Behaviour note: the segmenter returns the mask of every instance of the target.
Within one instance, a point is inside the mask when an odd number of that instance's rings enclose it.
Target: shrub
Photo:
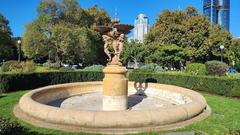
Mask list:
[[[24,135],[26,133],[26,129],[23,127],[17,122],[8,120],[9,119],[0,118],[0,135],[22,135],[20,134]]]
[[[70,71],[66,72],[38,72],[32,73],[12,74],[7,73],[3,74],[0,74],[0,91],[4,92],[8,92],[20,90],[27,90],[45,86],[49,85],[66,83],[77,82],[95,81],[99,81],[103,79],[103,74],[102,72],[94,71]]]
[[[29,72],[34,72],[36,70],[36,66],[34,62],[32,61],[25,61],[27,62],[22,62],[23,71],[24,73]]]
[[[49,68],[57,69],[61,68],[61,64],[57,62],[55,63],[49,63],[48,67],[49,65]]]
[[[134,70],[136,71],[147,72],[154,72],[163,71],[163,68],[157,64],[153,63],[149,63],[151,64],[147,64],[143,66],[138,69]]]
[[[222,77],[216,76],[204,76],[190,75],[178,73],[173,74],[173,73],[162,72],[156,73],[136,72],[131,72],[129,75],[129,80],[131,81],[144,82],[148,82],[148,80],[155,80],[150,82],[155,82],[165,84],[176,85],[178,86],[196,90],[200,90],[205,91],[216,94],[228,96],[233,96],[240,97],[240,89],[239,91],[240,78],[231,78],[223,76]]]
[[[2,67],[1,71],[2,69],[2,72],[9,72],[10,68],[11,65],[14,64],[19,63],[17,61],[11,60],[12,61],[7,61],[3,63]]]
[[[187,64],[185,72],[191,75],[206,75],[206,68],[204,64],[198,63],[190,63],[192,64]]]
[[[103,71],[104,67],[103,65],[91,65],[93,66],[86,67],[82,70],[89,71]]]
[[[65,67],[62,67],[58,70],[61,72],[75,71],[73,70],[75,69]]]
[[[33,72],[37,69],[36,68],[35,64],[31,61],[21,62],[13,61],[9,61],[3,64],[3,70],[2,68],[3,72],[21,73],[32,72]]]
[[[237,72],[240,72],[240,63],[239,63],[235,65]]]
[[[208,75],[216,75],[221,76],[225,75],[228,69],[228,65],[225,63],[218,61],[209,61],[205,63],[207,74]]]

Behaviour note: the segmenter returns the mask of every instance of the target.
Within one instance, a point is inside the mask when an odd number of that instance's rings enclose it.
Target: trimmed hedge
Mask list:
[[[159,73],[147,73],[137,72],[133,72],[129,74],[129,80],[131,81],[144,82],[154,82],[158,83],[175,85],[195,90],[199,90],[217,94],[227,96],[234,96],[239,97],[240,95],[240,88],[239,86],[240,82],[240,78],[230,78],[226,77],[210,76],[195,76],[184,74],[178,73],[180,74],[172,73],[161,72]]]
[[[185,72],[191,75],[206,75],[206,69],[205,64],[199,63],[190,63],[192,64],[187,64]]]
[[[129,73],[129,81],[146,82],[151,82],[158,83],[175,85],[195,90],[200,90],[221,95],[230,96],[235,96],[240,97],[240,88],[239,86],[240,82],[240,78],[234,78],[214,76],[196,76],[180,73],[158,72],[159,73],[145,72],[138,72],[134,71]],[[0,74],[0,90],[3,92],[8,92],[20,90],[27,90],[41,87],[49,85],[67,83],[74,82],[97,81],[102,81],[103,77],[103,72],[93,71],[74,71],[72,72],[50,72],[36,73],[14,74]]]
[[[53,72],[33,73],[13,74],[0,74],[0,91],[5,92],[10,92],[20,90],[27,90],[41,87],[49,85],[65,83],[76,82],[95,81],[99,81],[103,79],[103,74],[102,72],[92,71],[72,71],[68,72]]]

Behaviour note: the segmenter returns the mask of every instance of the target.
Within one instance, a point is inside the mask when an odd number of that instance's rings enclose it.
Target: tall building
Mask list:
[[[203,10],[205,15],[208,16],[212,23],[217,24],[219,24],[227,30],[229,30],[230,14],[230,0],[204,0],[203,5],[204,5]]]
[[[134,25],[134,35],[133,39],[142,43],[144,39],[144,36],[149,32],[150,28],[150,27],[149,23],[148,18],[147,16],[143,14],[139,14],[135,20]]]

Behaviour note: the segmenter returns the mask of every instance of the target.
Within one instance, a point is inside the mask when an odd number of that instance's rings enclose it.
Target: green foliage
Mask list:
[[[10,66],[14,64],[19,63],[17,61],[13,60],[5,62],[4,62],[1,68],[2,72],[6,72],[10,71]]]
[[[198,63],[190,63],[192,64],[187,64],[185,72],[191,75],[206,75],[206,68],[204,64]]]
[[[12,74],[0,74],[0,91],[4,92],[8,92],[26,89],[32,89],[40,87],[49,85],[66,83],[75,82],[94,81],[99,81],[103,79],[103,74],[102,72],[94,71],[70,71],[66,72],[46,72],[32,73]]]
[[[76,0],[68,0],[58,1],[52,0],[50,1],[41,1],[38,7],[38,17],[33,22],[26,26],[26,30],[23,37],[23,50],[27,57],[37,62],[44,62],[49,59],[54,62],[73,64],[81,63],[84,65],[90,65],[98,63],[104,64],[106,60],[103,50],[102,42],[100,34],[92,29],[94,25],[110,25],[111,19],[104,9],[99,9],[96,5],[90,8],[86,9],[81,8]]]
[[[127,42],[126,42],[125,46],[124,44],[123,52],[121,56],[121,60],[124,65],[127,65],[128,62],[134,62],[135,64],[136,69],[137,67],[137,63],[140,62],[144,62],[144,58],[146,57],[146,52],[147,54],[146,50],[147,46],[144,45],[144,44],[136,42],[137,41],[131,40],[133,41]]]
[[[235,65],[237,72],[240,72],[240,63],[238,63]]]
[[[153,45],[157,47],[154,48],[159,48],[162,46],[167,46],[173,44],[177,46],[182,48],[184,53],[186,54],[186,57],[183,57],[185,61],[198,62],[204,63],[208,60],[212,60],[220,57],[220,53],[219,46],[223,44],[226,48],[224,54],[226,59],[229,61],[231,60],[230,53],[231,52],[229,48],[232,44],[232,36],[228,31],[222,30],[220,26],[216,25],[211,26],[210,20],[205,16],[200,13],[193,7],[187,7],[187,10],[180,10],[174,11],[164,10],[158,17],[156,22],[149,33],[145,36],[145,44],[149,46],[149,45]],[[153,57],[160,58],[161,52],[155,54],[155,56],[150,56]]]
[[[89,71],[103,71],[104,68],[106,68],[102,65],[94,65],[86,67],[82,70]]]
[[[235,63],[240,63],[240,39],[235,39],[234,41],[233,39],[233,44],[231,45],[229,49],[230,49],[230,53],[228,53],[229,57],[231,58],[229,62],[235,61]]]
[[[22,73],[33,72],[37,69],[36,68],[35,64],[31,61],[22,62],[12,61],[6,61],[8,62],[4,62],[2,67],[2,71],[5,72],[18,73]]]
[[[61,72],[66,72],[73,71],[75,70],[70,68],[64,67],[62,67],[58,70]]]
[[[11,30],[9,26],[9,22],[0,12],[0,61],[1,63],[4,59],[5,61],[8,60],[13,59],[15,58],[16,50],[16,46],[14,46],[14,42],[13,42],[11,37],[12,35],[12,34]]]
[[[143,66],[138,69],[133,70],[136,72],[136,71],[139,72],[137,71],[146,72],[154,72],[163,71],[163,68],[157,64],[153,63],[149,63],[151,64],[147,64]]]
[[[204,76],[190,75],[178,73],[174,73],[162,72],[157,73],[141,72],[133,72],[129,74],[129,80],[132,81],[142,82],[146,82],[150,80],[150,82],[155,82],[165,84],[169,84],[183,87],[195,90],[199,90],[208,92],[221,95],[228,96],[235,96],[239,97],[240,95],[239,85],[240,83],[240,79],[238,78],[221,77],[215,76]]]
[[[218,61],[209,61],[205,63],[206,69],[208,75],[216,75],[221,76],[225,75],[228,69],[228,65],[225,63]]]
[[[48,67],[54,69],[60,69],[61,67],[60,63],[56,62],[54,63],[49,63]]]
[[[9,120],[9,119],[0,118],[0,135],[22,135],[27,132],[24,131],[27,130],[18,123],[19,122]]]
[[[186,52],[182,48],[178,46],[173,44],[171,45],[163,45],[159,46],[154,44],[151,44],[146,48],[149,49],[148,52],[147,57],[145,57],[146,64],[147,63],[157,63],[163,66],[170,67],[168,68],[175,67],[176,67],[180,69],[181,65],[182,62],[182,65],[185,61],[186,56]]]

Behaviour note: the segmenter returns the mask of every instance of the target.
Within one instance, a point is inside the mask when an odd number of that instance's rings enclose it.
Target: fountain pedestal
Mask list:
[[[106,111],[114,111],[127,110],[128,106],[128,80],[126,76],[127,72],[127,70],[125,67],[117,65],[108,65],[103,71],[105,75],[104,79],[103,80],[103,110]]]

